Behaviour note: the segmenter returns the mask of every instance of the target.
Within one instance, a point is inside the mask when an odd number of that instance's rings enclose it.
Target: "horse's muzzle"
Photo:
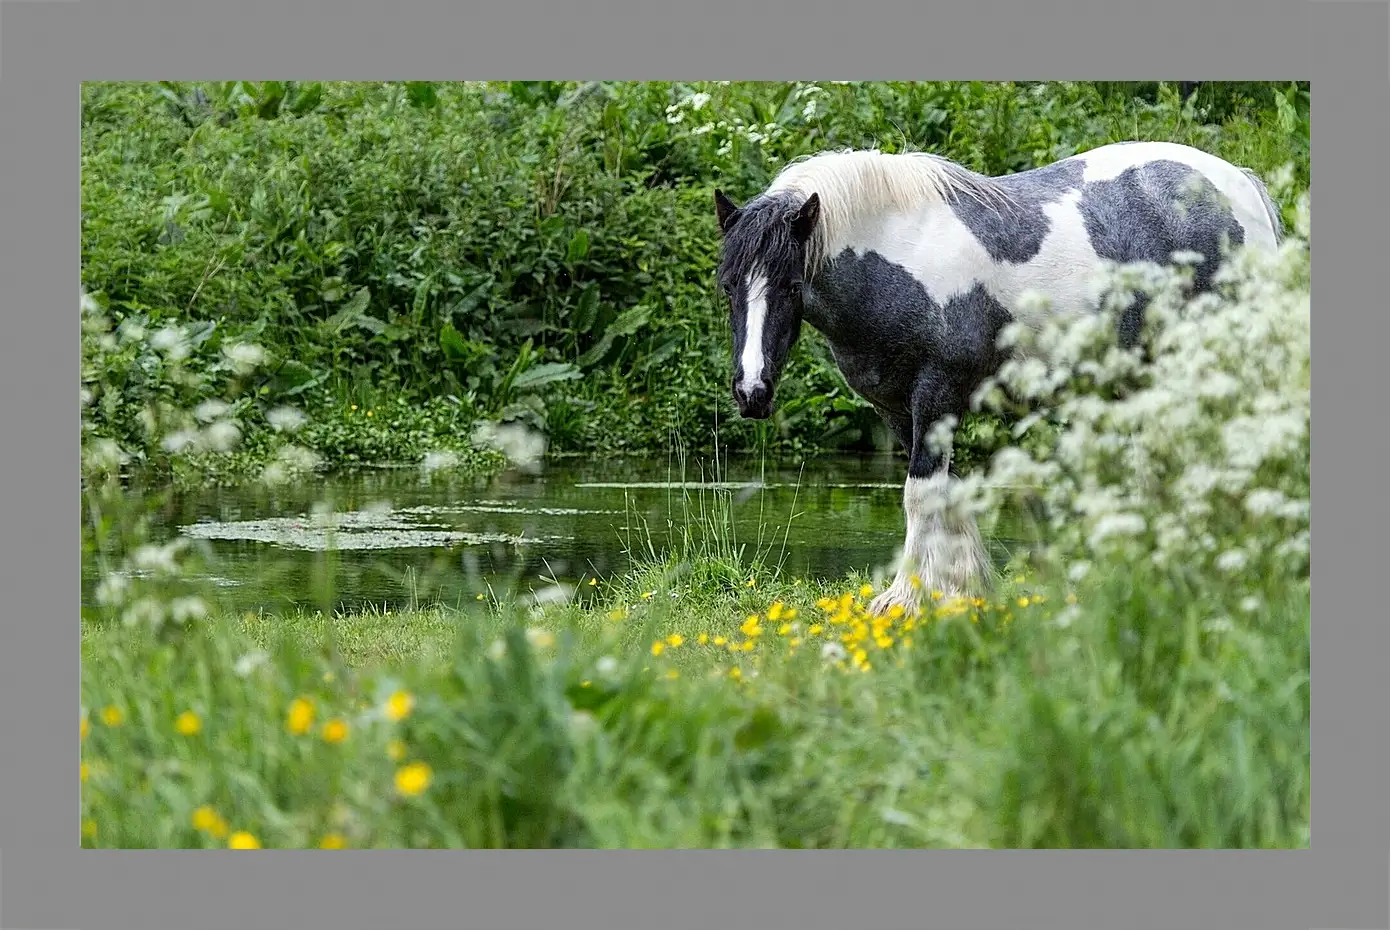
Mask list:
[[[771,416],[773,408],[773,391],[766,385],[757,385],[747,389],[741,386],[736,386],[733,391],[736,404],[742,417],[747,419],[762,420],[767,419]]]

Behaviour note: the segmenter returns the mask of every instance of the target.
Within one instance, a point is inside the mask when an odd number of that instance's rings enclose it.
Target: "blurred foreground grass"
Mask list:
[[[656,568],[606,592],[591,607],[503,605],[345,616],[222,617],[172,639],[129,628],[89,625],[83,644],[83,843],[111,847],[211,847],[253,843],[265,847],[1291,847],[1308,842],[1308,594],[1291,588],[1257,621],[1224,632],[1202,628],[1203,605],[1146,570],[1068,589],[1025,577],[1009,579],[989,601],[928,600],[922,616],[870,620],[864,578],[830,586],[762,577],[721,589],[695,588]]]

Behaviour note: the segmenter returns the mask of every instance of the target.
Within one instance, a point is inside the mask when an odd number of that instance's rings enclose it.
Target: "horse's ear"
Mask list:
[[[714,193],[714,198],[718,223],[722,232],[727,232],[741,209],[729,199],[721,190],[717,189]]]
[[[814,192],[807,199],[793,216],[791,220],[792,231],[799,242],[807,242],[815,228],[819,216],[820,208],[819,195]]]

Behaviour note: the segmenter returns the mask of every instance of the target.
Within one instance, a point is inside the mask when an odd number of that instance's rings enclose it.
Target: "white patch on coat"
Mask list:
[[[747,393],[762,385],[764,362],[763,339],[767,310],[766,296],[767,282],[766,276],[759,271],[750,272],[746,285],[746,317],[744,346],[740,357],[741,371],[740,387]]]
[[[861,258],[871,250],[908,272],[940,307],[954,297],[966,294],[978,285],[1027,326],[1037,325],[1042,320],[1020,315],[1020,299],[1032,290],[1046,294],[1050,300],[1049,317],[1079,313],[1095,307],[1102,291],[1097,274],[1105,265],[1093,248],[1078,203],[1081,193],[1074,191],[1043,207],[1051,226],[1035,258],[1022,264],[998,263],[948,204],[926,204],[911,213],[900,213],[863,221],[848,232],[846,246]]]

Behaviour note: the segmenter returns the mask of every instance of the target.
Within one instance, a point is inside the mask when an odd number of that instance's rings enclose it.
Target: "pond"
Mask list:
[[[416,468],[377,469],[285,487],[208,488],[176,493],[159,511],[159,530],[166,539],[181,535],[198,542],[205,555],[200,575],[225,609],[273,611],[296,607],[359,609],[371,605],[395,609],[415,603],[460,603],[486,591],[536,592],[560,584],[586,589],[588,580],[623,573],[638,559],[690,551],[738,552],[803,578],[837,578],[852,570],[877,570],[891,563],[902,536],[901,490],[905,465],[901,456],[814,456],[802,461],[720,460],[719,467],[652,460],[554,459],[532,474],[514,472],[484,480],[425,474]],[[98,578],[95,566],[83,564],[84,604],[91,602]]]

